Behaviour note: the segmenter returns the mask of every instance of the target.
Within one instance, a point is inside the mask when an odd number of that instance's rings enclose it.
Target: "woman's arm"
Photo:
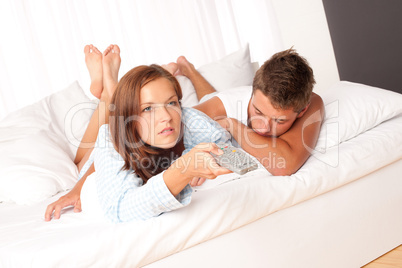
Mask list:
[[[231,137],[230,133],[220,126],[220,124],[216,121],[207,116],[206,114],[199,110],[192,108],[183,108],[182,120],[184,127],[184,144],[186,148],[183,154],[189,151],[198,144],[202,143],[231,144]],[[207,179],[203,177],[197,176],[191,179],[190,184],[193,187],[202,185]]]
[[[97,139],[100,126],[104,124],[108,124],[109,118],[109,101],[101,99],[96,110],[94,111],[77,151],[76,156],[74,162],[77,166],[79,171],[88,159],[84,156],[89,156],[94,147],[95,143]]]
[[[77,151],[74,162],[77,166],[79,172],[81,172],[93,150],[101,126],[108,123],[109,119],[109,107],[112,95],[118,82],[117,80],[120,64],[120,48],[116,45],[111,45],[101,54],[96,47],[88,45],[84,47],[85,60],[91,79],[91,84],[90,88],[92,93],[98,98],[100,97],[100,101],[97,108],[92,115],[92,116]],[[92,164],[87,172],[84,168],[85,175],[80,179],[72,190],[66,195],[62,197],[57,201],[48,206],[45,215],[45,220],[50,220],[52,212],[55,211],[54,218],[59,219],[61,209],[67,206],[74,205],[74,211],[77,212],[81,211],[80,196],[81,189],[85,181],[86,177],[94,171],[94,167]]]
[[[106,146],[100,149],[95,156],[95,167],[97,171],[97,187],[100,204],[106,216],[114,222],[123,222],[135,220],[144,220],[185,206],[190,203],[192,190],[188,184],[191,179],[196,176],[212,179],[221,174],[229,173],[229,170],[219,167],[209,152],[213,152],[219,154],[220,149],[214,144],[199,144],[188,153],[179,158],[170,166],[168,170],[149,179],[145,185],[142,185],[142,180],[130,171],[121,171],[121,167],[125,164],[123,160],[113,147]]]
[[[109,113],[107,108],[106,110],[106,102],[100,102],[100,103],[95,111],[92,116],[77,152],[74,162],[77,166],[78,170],[81,174],[81,172],[88,160],[91,154],[98,135],[100,124],[108,121]],[[85,174],[79,180],[71,191],[65,195],[61,197],[56,201],[48,205],[45,214],[45,221],[50,221],[52,213],[54,212],[53,217],[55,219],[60,219],[60,214],[62,209],[69,206],[74,206],[74,212],[81,212],[81,206],[80,195],[82,187],[87,177],[95,171],[93,162],[87,170],[84,169]],[[88,142],[92,140],[94,142]]]

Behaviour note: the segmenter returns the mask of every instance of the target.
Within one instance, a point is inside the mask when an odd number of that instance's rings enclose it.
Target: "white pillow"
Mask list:
[[[226,56],[219,60],[202,66],[197,69],[200,73],[218,92],[235,87],[252,85],[253,78],[255,73],[255,68],[250,59],[249,45],[247,45],[235,52]],[[189,79],[184,76],[176,76],[181,86],[183,93],[182,105],[185,107],[191,107],[197,105],[198,101],[194,87]]]
[[[38,102],[12,113],[0,122],[0,201],[27,205],[38,202],[55,194],[60,191],[72,188],[76,183],[78,176],[77,169],[73,161],[77,147],[71,143],[72,139],[67,137],[65,133],[69,133],[79,141],[82,137],[93,110],[88,109],[89,98],[85,95],[78,83],[74,82],[68,88],[49,96]],[[80,105],[84,105],[85,109],[78,109]]]
[[[402,94],[379,88],[361,84],[344,81],[339,81],[321,95],[325,105],[325,118],[317,145],[316,150],[322,152],[331,147],[336,146],[340,143],[348,140],[378,125],[383,122],[396,116],[402,113]]]

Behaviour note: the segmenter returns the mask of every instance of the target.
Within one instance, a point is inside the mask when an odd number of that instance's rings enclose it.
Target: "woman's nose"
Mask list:
[[[163,122],[168,121],[169,121],[173,118],[172,117],[169,110],[166,106],[161,106],[156,109],[156,117],[157,121]]]

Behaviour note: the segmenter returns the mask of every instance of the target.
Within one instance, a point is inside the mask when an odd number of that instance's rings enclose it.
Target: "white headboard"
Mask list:
[[[315,92],[319,93],[328,89],[331,85],[340,80],[328,26],[322,1],[320,0],[306,0],[302,1],[296,0],[271,0],[273,4],[277,18],[283,41],[284,49],[294,46],[298,53],[307,59],[313,69],[315,77],[317,83],[314,89]]]

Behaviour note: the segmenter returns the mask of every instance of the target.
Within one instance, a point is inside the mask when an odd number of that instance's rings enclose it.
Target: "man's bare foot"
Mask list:
[[[103,52],[103,75],[104,81],[103,79],[104,92],[101,99],[110,100],[113,94],[115,89],[118,82],[118,74],[120,66],[121,61],[120,54],[120,48],[116,45],[111,45]]]
[[[177,63],[171,62],[172,63],[162,65],[160,66],[169,72],[173,75],[176,75],[174,74],[178,71],[178,67]]]
[[[86,65],[90,75],[91,81],[90,90],[93,95],[97,98],[99,99],[101,96],[103,89],[103,85],[102,62],[102,54],[96,47],[91,44],[92,45],[87,45],[84,47],[85,59]]]
[[[189,62],[184,56],[180,56],[177,60],[177,65],[178,69],[175,73],[174,75],[183,75],[189,78],[195,70],[195,69],[194,65]]]

